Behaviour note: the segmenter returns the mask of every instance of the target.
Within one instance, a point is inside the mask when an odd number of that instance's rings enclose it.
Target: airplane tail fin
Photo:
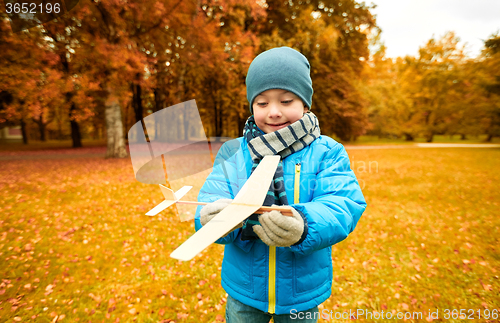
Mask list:
[[[185,186],[180,189],[176,192],[165,186],[159,183],[162,193],[166,199],[145,214],[149,216],[153,216],[159,213],[170,206],[174,204],[184,196],[193,186]]]
[[[161,191],[164,196],[165,200],[177,200],[176,196],[175,195],[174,191],[161,184],[159,184]]]

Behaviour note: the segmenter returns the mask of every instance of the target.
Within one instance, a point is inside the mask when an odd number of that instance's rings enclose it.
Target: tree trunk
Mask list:
[[[408,133],[404,133],[405,139],[405,141],[414,141],[414,139],[413,135]]]
[[[219,117],[219,109],[216,101],[214,99],[214,132],[213,136],[218,138],[217,139],[218,141],[219,133],[219,121],[218,123]]]
[[[237,114],[238,120],[238,132],[236,137],[242,136],[243,134],[244,127],[246,123],[247,119],[241,117],[240,114]]]
[[[143,116],[142,95],[142,89],[140,84],[133,84],[133,104],[135,115],[135,121],[138,122],[142,120]]]
[[[156,66],[157,73],[156,82],[157,82],[156,87],[154,90],[154,99],[155,103],[154,112],[157,112],[165,108],[167,95],[166,94],[165,88],[167,88],[165,67],[166,59],[162,58],[158,60]],[[161,120],[155,120],[155,140],[165,139],[166,130],[161,125]]]
[[[158,87],[154,89],[154,97],[155,103],[154,112],[160,111],[163,108],[165,97],[163,90]],[[163,135],[161,132],[162,130],[160,126],[160,122],[155,119],[155,139],[159,140]],[[160,80],[157,80],[158,84],[160,83]]]
[[[218,107],[217,112],[217,132],[216,136],[218,137],[222,137],[224,132],[223,125],[223,108],[222,103],[220,99],[220,97],[218,97],[217,104]]]
[[[466,140],[467,138],[465,134],[461,134],[461,140]]]
[[[158,88],[155,88],[154,90],[155,104],[155,111],[153,112],[156,112],[164,108],[164,104],[165,102],[166,96],[163,90]]]
[[[73,118],[76,109],[76,104],[73,102],[71,102],[71,106],[69,112],[70,126],[71,130],[72,146],[73,148],[77,148],[82,147],[81,139],[81,135],[78,122]],[[59,55],[61,63],[63,67],[63,70],[66,75],[67,80],[70,76],[70,70],[69,61],[67,60],[66,51],[62,51]],[[66,101],[69,103],[75,95],[75,91],[71,91],[66,93]],[[52,38],[57,39],[56,36]]]
[[[128,155],[126,150],[125,143],[122,119],[121,110],[118,99],[111,89],[108,88],[108,95],[105,102],[105,116],[106,122],[107,144],[106,158],[123,158]]]
[[[154,90],[155,103],[154,112],[156,112],[164,108],[165,106],[167,96],[165,89],[167,88],[167,84],[166,80],[168,76],[165,68],[167,60],[163,57],[158,59],[155,67],[157,71],[156,82],[156,86]]]
[[[184,82],[184,78],[186,71],[185,65],[182,65],[180,74],[178,80],[178,98],[179,102],[183,102],[184,98],[184,86],[185,86]],[[178,126],[178,130],[176,139],[180,140],[182,138],[186,138],[187,129],[185,129],[185,122],[183,122],[182,125],[180,124],[176,125]],[[181,131],[184,133],[184,136],[181,136]],[[183,119],[187,118],[183,115]],[[181,130],[181,126],[182,128],[182,130]]]
[[[43,114],[41,113],[38,119],[39,120],[34,119],[35,123],[38,125],[40,136],[40,140],[44,142],[46,141],[45,129],[46,124],[43,121]]]
[[[92,123],[94,130],[92,133],[92,136],[93,140],[100,139],[101,139],[99,135],[99,126],[97,120],[96,122],[96,118],[93,118],[92,121]]]
[[[62,116],[61,118],[58,114],[57,119],[57,123],[58,129],[57,138],[55,139],[62,140],[64,137],[63,132],[62,127],[63,129],[63,123]],[[59,111],[56,112],[59,114]]]
[[[74,120],[73,115],[76,110],[76,106],[74,102],[72,102],[69,114],[71,129],[72,147],[75,148],[82,147],[81,139],[81,135],[80,131],[79,126],[76,120]]]
[[[138,122],[142,123],[146,138],[149,138],[150,134],[148,133],[147,133],[143,119],[143,115],[142,94],[142,89],[140,85],[141,84],[136,84],[132,83],[131,87],[133,96],[132,95],[132,100],[131,104],[134,112],[135,121],[134,124]],[[144,138],[144,137],[140,136],[137,138],[137,142],[143,142]],[[139,74],[135,77],[139,78]]]
[[[188,109],[186,108],[182,109],[184,110],[183,120],[184,126],[183,125],[184,131],[184,140],[187,142],[189,139],[189,118],[188,113],[187,115]]]
[[[28,140],[26,124],[24,120],[25,119],[21,119],[21,129],[23,144],[28,144]]]
[[[492,134],[488,134],[488,137],[486,138],[486,142],[491,142],[494,136]]]
[[[352,129],[351,124],[351,120],[348,118],[344,118],[336,114],[335,117],[335,125],[336,125],[334,133],[339,137],[341,141],[348,142],[351,140]]]
[[[166,86],[165,81],[165,74],[164,70],[165,64],[165,60],[161,59],[163,60],[158,60],[158,64],[157,64],[156,68],[158,72],[157,77],[157,85],[155,89],[154,90],[155,106],[154,111],[155,112],[159,111],[165,107],[166,95],[164,90]]]
[[[213,97],[214,107],[214,126],[215,130],[214,137],[216,137],[218,142],[220,136],[221,138],[223,133],[222,124],[222,106],[220,98],[218,94],[216,96],[215,94],[211,97]]]
[[[129,109],[130,106],[131,108],[131,103],[129,103],[125,108],[125,114],[123,119],[124,121],[124,128],[125,130],[130,129],[130,127],[128,123]],[[125,131],[125,139],[128,144],[128,133],[129,132]]]
[[[426,138],[426,142],[430,142],[429,143],[433,141],[433,139],[434,133],[430,133]]]

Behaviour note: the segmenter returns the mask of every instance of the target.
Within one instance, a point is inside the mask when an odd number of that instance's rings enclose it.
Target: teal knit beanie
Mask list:
[[[312,82],[310,75],[310,65],[306,57],[298,51],[288,47],[281,47],[268,50],[260,54],[254,59],[250,65],[246,78],[247,98],[250,105],[250,112],[253,114],[252,108],[255,97],[266,90],[275,89],[281,89],[289,91],[298,96],[305,104],[309,108],[311,108],[313,91]]]

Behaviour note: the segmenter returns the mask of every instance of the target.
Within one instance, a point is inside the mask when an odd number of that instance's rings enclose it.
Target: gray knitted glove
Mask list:
[[[205,225],[211,220],[233,201],[232,199],[220,199],[216,201],[208,204],[203,207],[200,211],[200,221],[203,227]],[[237,229],[242,227],[242,223],[239,224],[232,229],[225,235],[222,237],[224,237],[231,232]]]
[[[281,212],[275,210],[263,213],[259,218],[260,225],[254,225],[253,228],[254,231],[264,243],[270,246],[287,247],[292,245],[300,240],[304,229],[304,220],[294,208],[291,208],[293,215],[292,217],[288,216],[284,216]]]

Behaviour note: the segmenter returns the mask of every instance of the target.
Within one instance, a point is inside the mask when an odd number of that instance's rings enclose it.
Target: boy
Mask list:
[[[276,210],[259,215],[253,215],[216,242],[225,245],[221,276],[221,283],[228,295],[226,307],[226,322],[231,323],[268,323],[272,316],[275,322],[316,322],[319,317],[318,306],[331,295],[332,269],[331,246],[345,239],[354,228],[367,206],[356,178],[349,165],[349,158],[343,146],[332,139],[321,135],[317,118],[310,111],[313,93],[309,62],[300,52],[287,47],[280,47],[263,52],[252,61],[246,79],[247,97],[252,115],[245,125],[244,136],[223,145],[217,156],[215,166],[199,193],[198,200],[211,203],[203,207],[198,207],[195,217],[195,229],[199,229],[229,204],[263,157],[278,154],[282,157],[263,205],[291,205],[293,217],[285,216]]]

